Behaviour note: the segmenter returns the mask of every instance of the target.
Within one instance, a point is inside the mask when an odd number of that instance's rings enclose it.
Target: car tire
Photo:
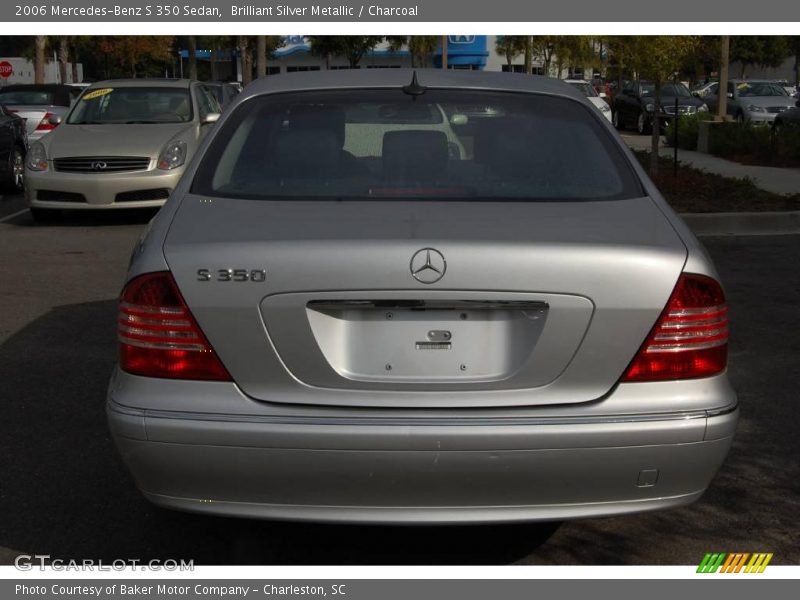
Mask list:
[[[744,112],[739,111],[738,113],[737,111],[735,118],[737,122],[738,123],[743,124],[745,121],[745,117],[743,113]]]
[[[640,112],[637,118],[637,132],[641,135],[645,135],[651,132],[651,125],[648,123],[644,112]]]
[[[46,209],[30,207],[29,210],[35,222],[42,224],[53,223],[60,217],[60,210]]]
[[[25,155],[23,149],[16,145],[10,154],[6,179],[2,182],[2,191],[9,194],[17,194],[22,193],[24,186]]]
[[[623,130],[622,121],[619,111],[615,110],[612,113],[612,123],[614,127],[618,130]]]

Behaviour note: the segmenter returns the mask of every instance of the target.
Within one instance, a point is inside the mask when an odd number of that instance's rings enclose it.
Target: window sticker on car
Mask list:
[[[113,88],[101,88],[103,89],[98,89],[90,92],[86,94],[82,97],[82,100],[91,100],[100,97],[104,96],[113,92]]]

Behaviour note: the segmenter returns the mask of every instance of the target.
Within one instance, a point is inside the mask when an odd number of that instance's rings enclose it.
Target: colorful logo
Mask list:
[[[707,553],[695,572],[699,573],[763,573],[773,556],[773,553]]]

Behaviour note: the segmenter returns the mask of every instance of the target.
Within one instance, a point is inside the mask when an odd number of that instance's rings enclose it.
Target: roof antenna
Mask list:
[[[402,87],[402,91],[406,94],[411,95],[415,100],[417,96],[424,95],[428,88],[419,84],[416,71],[414,71],[412,76],[412,80],[410,84]]]

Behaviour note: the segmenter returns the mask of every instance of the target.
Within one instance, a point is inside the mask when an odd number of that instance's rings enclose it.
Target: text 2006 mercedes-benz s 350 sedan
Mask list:
[[[109,387],[107,410],[115,441],[139,488],[152,502],[175,509],[252,517],[331,521],[452,523],[559,519],[628,513],[686,505],[700,498],[728,453],[738,416],[736,396],[726,377],[728,313],[722,287],[707,254],[665,202],[602,115],[569,85],[545,78],[436,71],[373,70],[280,75],[249,85],[208,135],[169,200],[136,246],[118,309],[119,365]]]

